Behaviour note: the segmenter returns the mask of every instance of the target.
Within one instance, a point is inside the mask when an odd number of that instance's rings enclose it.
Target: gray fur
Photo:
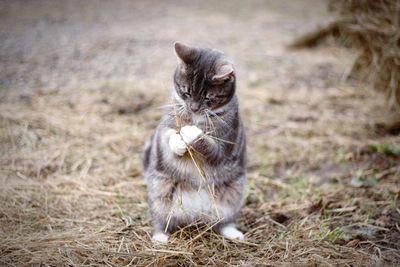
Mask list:
[[[174,87],[171,106],[167,108],[154,134],[146,145],[143,164],[148,187],[148,198],[150,215],[156,231],[164,231],[168,223],[167,233],[177,228],[197,221],[212,223],[218,219],[216,213],[181,215],[170,214],[176,199],[186,192],[196,192],[202,188],[206,190],[209,184],[215,192],[216,203],[226,208],[227,212],[217,226],[234,222],[244,201],[245,195],[244,189],[246,182],[246,144],[244,131],[238,108],[238,100],[235,94],[236,80],[232,65],[223,54],[215,50],[194,48],[179,44],[175,44],[175,51],[180,61],[174,75]],[[206,178],[206,182],[201,182],[202,178],[188,153],[180,157],[174,154],[168,145],[168,138],[173,133],[179,132],[180,128],[185,125],[195,125],[206,133],[192,144],[195,158]],[[178,123],[175,116],[179,118]]]

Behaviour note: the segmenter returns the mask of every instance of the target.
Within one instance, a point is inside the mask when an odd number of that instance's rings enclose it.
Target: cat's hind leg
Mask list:
[[[169,235],[167,233],[160,231],[158,231],[153,234],[152,239],[154,242],[163,243],[167,243],[169,238]]]
[[[245,240],[244,239],[244,235],[241,231],[237,229],[234,223],[228,223],[230,224],[225,224],[220,226],[219,228],[219,232],[225,237],[229,239]]]
[[[158,219],[155,223],[154,221],[154,232],[152,237],[152,241],[158,243],[167,243],[169,239],[170,233],[170,229],[166,229],[166,222],[163,220]]]

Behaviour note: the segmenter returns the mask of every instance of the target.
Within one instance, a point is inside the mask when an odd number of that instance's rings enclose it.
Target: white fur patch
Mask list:
[[[180,131],[180,134],[184,142],[189,145],[194,141],[200,137],[203,133],[203,131],[196,126],[195,125],[189,126],[191,125],[187,125],[183,127],[182,127]]]
[[[166,234],[162,232],[157,232],[153,235],[152,239],[153,241],[161,243],[167,243],[168,241],[169,236]]]
[[[173,133],[169,138],[169,145],[171,150],[176,154],[180,156],[182,156],[186,151],[186,145],[182,138],[179,134]]]
[[[176,217],[184,219],[184,218],[193,219],[201,218],[207,221],[213,221],[224,218],[230,217],[234,212],[232,208],[226,207],[220,205],[212,199],[211,193],[207,189],[203,189],[199,191],[186,191],[181,193],[177,193],[175,201],[174,210],[173,214]],[[218,216],[216,211],[216,210],[218,210]]]
[[[211,209],[211,201],[207,191],[203,190],[197,191],[181,192],[176,195],[175,203],[174,207],[174,216],[181,218],[189,218],[194,219],[192,218],[197,217],[200,215],[204,215],[208,214]]]
[[[244,238],[244,237],[243,233],[236,228],[233,224],[229,224],[225,226],[221,229],[221,234],[225,237],[229,239],[234,239],[243,240]]]

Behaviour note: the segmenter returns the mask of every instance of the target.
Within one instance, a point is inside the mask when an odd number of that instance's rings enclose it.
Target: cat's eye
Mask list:
[[[232,80],[230,79],[216,80],[212,80],[211,78],[211,84],[215,86],[219,86],[224,85]]]
[[[210,98],[206,97],[204,100],[204,103],[208,105],[212,104],[212,100]]]
[[[191,94],[186,92],[186,93],[181,94],[186,98],[192,97],[191,96]]]

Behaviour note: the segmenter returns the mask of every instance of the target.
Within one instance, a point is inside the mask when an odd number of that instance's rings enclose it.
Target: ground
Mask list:
[[[0,200],[0,264],[20,266],[100,265],[117,266],[125,265],[186,266],[196,265],[281,266],[400,266],[400,210],[399,206],[400,178],[400,138],[380,130],[378,122],[386,115],[385,103],[381,97],[360,84],[349,84],[344,81],[356,52],[330,41],[312,50],[290,50],[286,46],[298,36],[331,19],[324,1],[163,1],[2,1],[0,5]],[[168,245],[155,245],[150,241],[151,231],[147,216],[146,185],[142,175],[141,161],[144,143],[154,129],[169,99],[172,75],[176,61],[171,47],[175,40],[222,50],[236,62],[240,106],[247,133],[249,158],[248,175],[248,197],[237,224],[245,234],[245,241],[228,241],[205,228],[192,227],[175,233]]]

